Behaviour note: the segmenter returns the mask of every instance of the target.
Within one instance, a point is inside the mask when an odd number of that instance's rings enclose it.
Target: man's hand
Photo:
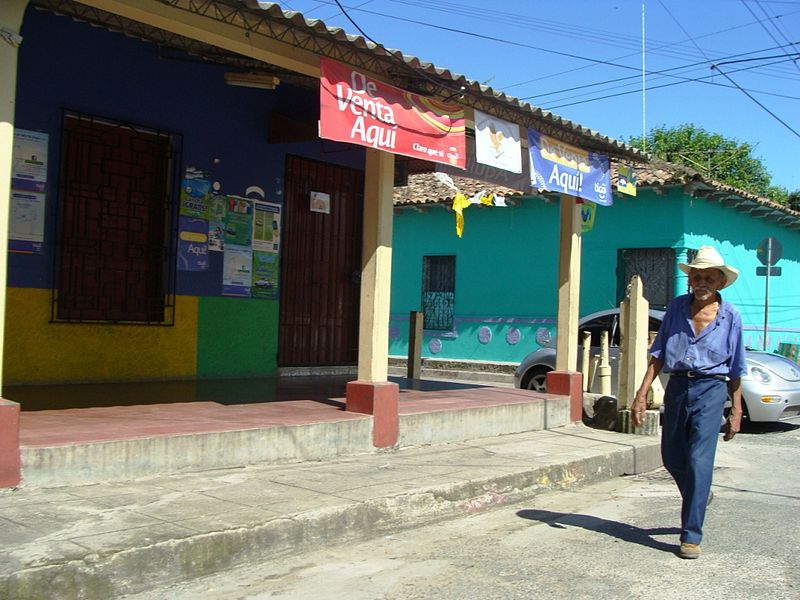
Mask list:
[[[740,430],[742,414],[741,412],[732,411],[725,423],[724,430],[723,441],[731,441]]]
[[[637,392],[631,407],[631,415],[634,428],[639,426],[645,421],[646,401],[646,391],[642,392],[641,390]]]

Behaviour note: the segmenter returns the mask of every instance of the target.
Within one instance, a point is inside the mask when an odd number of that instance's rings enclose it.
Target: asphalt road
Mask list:
[[[435,600],[588,599],[800,599],[800,418],[790,422],[748,427],[731,443],[720,443],[714,484],[715,498],[707,514],[702,558],[690,562],[676,557],[680,501],[671,479],[664,470],[614,480],[565,492],[546,493],[525,504],[507,506],[430,527],[404,531],[366,543],[322,549],[308,554],[252,565],[200,580],[127,598],[131,600],[226,599]]]

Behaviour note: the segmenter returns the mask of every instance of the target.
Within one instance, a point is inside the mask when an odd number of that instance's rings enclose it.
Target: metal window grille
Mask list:
[[[449,331],[453,329],[454,317],[455,281],[455,256],[424,256],[423,263],[422,308],[424,315],[424,329],[432,330]]]
[[[650,304],[651,308],[665,309],[674,296],[674,285],[675,253],[673,248],[646,248],[642,249],[619,249],[618,254],[618,262],[617,301],[618,305],[625,297],[627,288],[633,275],[639,275],[642,279],[644,286],[644,295]]]
[[[179,135],[69,111],[63,113],[56,243],[51,321],[56,322],[173,325],[175,320],[175,259],[177,175],[182,139]]]

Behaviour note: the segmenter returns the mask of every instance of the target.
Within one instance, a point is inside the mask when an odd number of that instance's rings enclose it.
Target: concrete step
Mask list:
[[[241,426],[225,431],[200,431],[171,435],[143,435],[132,438],[103,441],[27,446],[21,447],[23,486],[41,486],[96,483],[260,464],[281,464],[304,461],[329,460],[336,457],[379,453],[372,444],[372,417],[325,406],[332,416],[327,422]],[[558,396],[538,397],[529,391],[515,390],[503,391],[482,388],[444,392],[441,397],[430,396],[401,402],[398,448],[402,448],[461,441],[561,427],[569,423],[570,413],[569,398]],[[103,426],[102,418],[119,420],[121,413],[106,409],[82,409],[79,418],[92,420],[98,428]],[[278,416],[289,410],[301,411],[305,405],[296,402],[290,407],[277,403],[259,406],[260,422],[269,421],[270,410]],[[206,408],[199,403],[192,406],[168,405],[163,408],[171,418],[177,419],[191,411],[196,423],[198,414]],[[132,418],[137,407],[126,407],[124,414]]]

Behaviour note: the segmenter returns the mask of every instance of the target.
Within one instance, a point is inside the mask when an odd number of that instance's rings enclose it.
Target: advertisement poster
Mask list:
[[[343,64],[328,58],[320,58],[320,137],[374,148],[392,153],[451,165],[464,170],[466,163],[464,110],[457,104],[444,103],[434,99],[411,93],[373,79]]]
[[[254,250],[265,252],[278,252],[280,243],[280,230],[281,206],[278,204],[262,202],[254,202],[254,220],[252,246]]]
[[[250,297],[251,293],[252,280],[253,252],[251,247],[237,246],[226,244],[223,262],[223,295],[232,296]]]
[[[48,134],[16,128],[14,132],[12,159],[11,188],[9,208],[9,241],[8,248],[10,252],[31,254],[43,252],[47,171]]]
[[[10,196],[9,219],[9,251],[19,253],[39,253],[43,252],[45,209],[45,193],[24,192],[12,190]]]
[[[203,219],[199,219],[183,216],[179,216],[178,251],[178,271],[205,271],[209,269],[208,250],[208,222]]]
[[[278,299],[278,285],[279,269],[278,254],[270,252],[256,252],[253,252],[253,266],[251,296],[255,298],[270,299]]]
[[[39,193],[44,193],[46,188],[47,172],[48,134],[21,129],[14,129],[14,135],[12,159],[11,188],[15,190]]]
[[[225,219],[226,213],[227,197],[220,195],[213,195],[209,198],[208,209],[209,218],[208,225],[208,243],[209,251],[224,251]]]
[[[227,196],[224,235],[224,242],[226,249],[228,245],[251,247],[253,223],[253,204],[250,200],[234,196]]]
[[[515,173],[522,173],[522,153],[519,126],[513,123],[505,121],[479,111],[475,109],[476,160],[480,163]]]
[[[209,194],[211,187],[211,183],[208,179],[202,178],[183,178],[180,197],[180,215],[208,220],[208,206]]]
[[[586,151],[553,138],[543,135],[532,129],[528,129],[528,133],[531,168],[531,182],[535,188],[572,195],[607,207],[613,203],[608,156],[592,151]]]

